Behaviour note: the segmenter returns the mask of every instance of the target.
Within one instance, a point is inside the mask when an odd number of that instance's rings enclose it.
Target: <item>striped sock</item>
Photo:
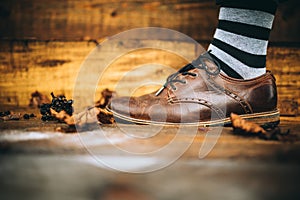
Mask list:
[[[272,26],[275,13],[277,7],[276,3],[270,3],[266,4],[262,3],[258,4],[253,1],[246,1],[250,3],[230,3],[221,6],[219,16],[219,23],[211,43],[208,49],[213,57],[220,63],[222,72],[231,77],[241,79],[249,79],[257,77],[266,73],[266,59],[268,42],[270,33]]]

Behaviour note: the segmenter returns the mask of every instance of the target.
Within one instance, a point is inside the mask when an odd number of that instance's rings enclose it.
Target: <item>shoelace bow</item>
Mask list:
[[[211,76],[215,76],[219,74],[220,72],[220,67],[219,63],[215,60],[209,55],[210,51],[207,52],[201,55],[195,60],[183,67],[178,71],[177,72],[170,75],[167,79],[164,85],[159,89],[155,95],[158,96],[167,86],[168,84],[174,90],[176,90],[176,86],[173,84],[177,82],[184,84],[186,84],[186,81],[181,79],[178,79],[178,75],[181,74],[185,76],[187,75],[196,77],[197,75],[196,73],[188,72],[191,70],[196,68],[205,70],[207,74]],[[216,68],[215,70],[211,71],[205,62],[206,60],[210,61],[215,64]]]

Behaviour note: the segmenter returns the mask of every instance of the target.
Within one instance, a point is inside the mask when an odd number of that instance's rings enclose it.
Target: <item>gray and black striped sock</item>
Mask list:
[[[240,5],[235,3],[229,3],[221,6],[219,16],[219,23],[211,43],[208,50],[211,50],[210,54],[220,63],[222,71],[230,77],[241,79],[249,79],[257,77],[264,74],[266,71],[266,59],[268,42],[277,6],[277,3],[262,4],[264,3],[258,4],[254,1],[249,3],[241,3]]]

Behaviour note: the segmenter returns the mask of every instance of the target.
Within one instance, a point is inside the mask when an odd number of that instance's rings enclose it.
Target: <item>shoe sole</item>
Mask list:
[[[208,121],[203,122],[185,123],[177,123],[165,122],[161,122],[146,120],[137,119],[126,116],[118,113],[108,108],[106,108],[108,111],[112,113],[116,121],[117,122],[127,124],[153,125],[168,126],[196,126],[200,127],[221,126],[232,126],[231,122],[230,117],[225,118],[223,119]],[[280,114],[278,110],[276,109],[277,110],[266,112],[256,113],[250,114],[238,115],[242,118],[248,121],[250,121],[262,126],[266,127],[272,127],[277,126],[280,122]]]

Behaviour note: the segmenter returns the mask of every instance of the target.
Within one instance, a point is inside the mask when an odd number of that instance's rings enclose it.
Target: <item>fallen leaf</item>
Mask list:
[[[242,118],[238,115],[233,113],[231,113],[230,120],[231,118],[232,125],[236,132],[237,130],[242,131],[246,133],[255,134],[265,134],[266,132],[262,127],[256,124],[249,121],[247,121]]]
[[[248,121],[244,119],[238,115],[233,113],[232,112],[230,118],[231,120],[234,134],[238,134],[244,136],[256,136],[262,139],[269,140],[285,141],[292,142],[297,141],[298,139],[297,135],[293,134],[292,133],[291,135],[289,130],[283,133],[282,133],[280,128],[278,126],[274,126],[266,128],[262,127],[255,123]]]

